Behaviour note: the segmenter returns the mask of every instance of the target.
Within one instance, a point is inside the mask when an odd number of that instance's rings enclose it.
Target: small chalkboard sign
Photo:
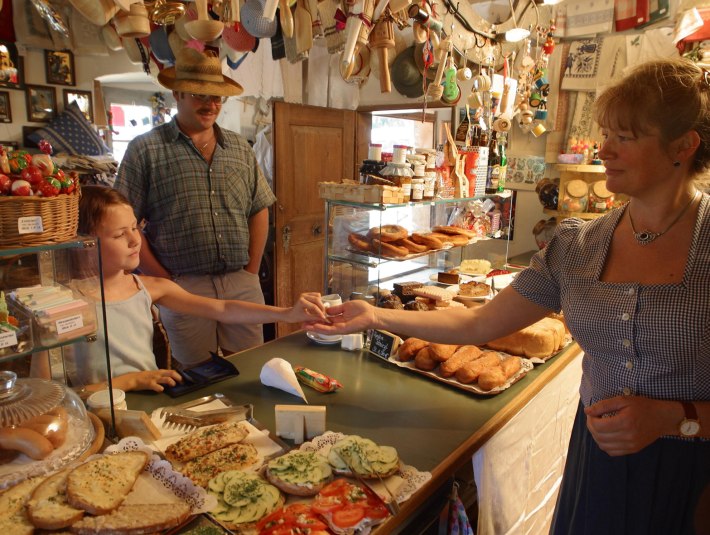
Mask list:
[[[375,330],[370,330],[370,340],[369,351],[375,355],[386,360],[395,353],[402,342],[402,339],[398,336],[387,331]]]

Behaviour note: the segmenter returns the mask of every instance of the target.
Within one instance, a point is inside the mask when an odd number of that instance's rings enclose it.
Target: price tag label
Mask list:
[[[369,331],[370,339],[369,351],[380,358],[387,359],[395,353],[402,342],[402,339],[398,336],[387,331],[375,330]]]
[[[57,334],[63,334],[82,328],[84,325],[83,321],[83,317],[80,313],[76,315],[60,319],[55,322],[57,331]]]
[[[44,232],[43,224],[41,216],[27,216],[18,218],[18,233],[22,235],[23,234],[39,233]]]
[[[18,344],[16,333],[15,331],[9,331],[0,333],[0,348],[6,348],[12,346],[14,346]]]

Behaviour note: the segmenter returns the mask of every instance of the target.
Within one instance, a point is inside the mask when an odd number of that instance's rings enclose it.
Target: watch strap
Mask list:
[[[692,402],[685,401],[681,401],[684,411],[685,415],[685,419],[688,420],[698,421],[698,417],[697,410],[695,406]]]

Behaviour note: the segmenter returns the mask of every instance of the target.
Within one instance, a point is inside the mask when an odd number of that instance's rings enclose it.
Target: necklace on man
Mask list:
[[[697,197],[698,192],[697,189],[693,196],[687,204],[683,208],[675,218],[663,231],[656,233],[649,230],[644,230],[640,232],[637,232],[634,225],[631,213],[630,206],[627,209],[631,228],[635,239],[639,245],[646,245],[652,242],[670,230],[680,219]]]

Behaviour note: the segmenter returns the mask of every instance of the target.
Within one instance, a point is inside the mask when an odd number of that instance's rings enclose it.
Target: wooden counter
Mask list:
[[[472,394],[404,370],[366,352],[349,352],[341,350],[339,345],[321,346],[309,341],[303,332],[299,332],[234,355],[229,358],[241,372],[239,376],[175,399],[163,394],[140,392],[127,394],[128,408],[150,411],[158,407],[180,403],[215,392],[221,392],[238,404],[253,403],[255,418],[269,429],[274,430],[274,405],[279,404],[300,404],[299,398],[261,384],[259,374],[264,363],[275,357],[284,358],[293,365],[302,365],[335,378],[344,385],[337,393],[323,393],[304,387],[309,404],[327,406],[327,429],[348,434],[356,434],[396,448],[403,462],[432,474],[431,480],[402,505],[401,512],[379,528],[376,534],[398,533],[411,517],[459,467],[470,462],[472,454],[530,400],[579,353],[579,348],[575,343],[547,363],[535,367],[526,377],[499,395],[488,397]]]

